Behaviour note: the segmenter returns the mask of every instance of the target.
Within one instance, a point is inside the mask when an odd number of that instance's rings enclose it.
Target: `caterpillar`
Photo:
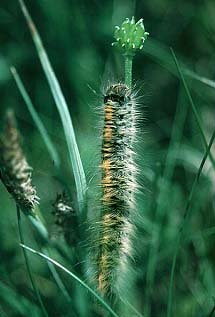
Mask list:
[[[136,97],[126,85],[122,83],[117,83],[108,88],[104,97],[104,120],[102,140],[101,161],[101,200],[100,204],[101,212],[99,224],[99,231],[97,251],[97,287],[100,293],[104,296],[110,297],[117,292],[117,286],[127,271],[128,264],[128,260],[132,254],[132,244],[131,239],[134,228],[132,217],[135,207],[135,195],[138,186],[136,181],[137,169],[135,162],[135,158],[134,145],[136,137],[137,128],[136,121]]]

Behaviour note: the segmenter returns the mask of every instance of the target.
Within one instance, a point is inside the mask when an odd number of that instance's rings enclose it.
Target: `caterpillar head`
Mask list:
[[[131,92],[131,91],[126,85],[122,83],[118,83],[118,84],[111,85],[107,90],[106,94],[104,97],[104,101],[105,103],[109,101],[115,102],[124,103],[130,100]]]

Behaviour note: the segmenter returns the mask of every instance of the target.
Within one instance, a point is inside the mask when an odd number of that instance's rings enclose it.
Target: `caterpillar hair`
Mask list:
[[[126,85],[121,83],[117,83],[108,88],[104,97],[104,120],[102,141],[101,162],[101,172],[102,176],[101,183],[102,194],[100,207],[101,207],[97,244],[97,256],[96,263],[97,269],[96,277],[98,290],[104,297],[110,297],[117,293],[118,286],[128,268],[128,260],[132,254],[132,244],[131,239],[134,229],[134,225],[132,219],[132,215],[135,209],[135,195],[138,186],[136,181],[137,169],[135,163],[134,143],[136,139],[136,134],[137,130],[136,123],[136,97]]]

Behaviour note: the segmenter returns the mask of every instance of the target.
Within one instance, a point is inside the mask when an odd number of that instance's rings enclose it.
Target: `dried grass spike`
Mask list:
[[[69,245],[73,245],[76,243],[77,239],[77,215],[74,210],[70,200],[64,191],[62,194],[58,194],[55,201],[53,203],[53,213],[55,217],[55,224],[60,228],[60,232],[63,234],[66,241]]]
[[[8,191],[13,197],[16,202],[24,212],[29,212],[33,213],[33,209],[39,203],[39,198],[37,197],[35,188],[32,184],[32,169],[29,165],[27,161],[24,153],[21,146],[21,138],[18,129],[17,129],[15,116],[13,111],[8,111],[6,114],[5,123],[5,127],[3,132],[0,137],[0,173],[1,179]]]

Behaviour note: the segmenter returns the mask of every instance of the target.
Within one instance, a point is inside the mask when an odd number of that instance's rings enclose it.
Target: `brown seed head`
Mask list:
[[[0,173],[1,179],[8,191],[13,197],[16,202],[24,212],[32,212],[34,208],[39,202],[39,198],[37,197],[35,188],[32,184],[32,169],[29,165],[27,161],[21,146],[21,138],[18,130],[16,124],[16,120],[13,111],[8,111],[6,115],[5,121],[5,125],[4,130],[0,137]]]

